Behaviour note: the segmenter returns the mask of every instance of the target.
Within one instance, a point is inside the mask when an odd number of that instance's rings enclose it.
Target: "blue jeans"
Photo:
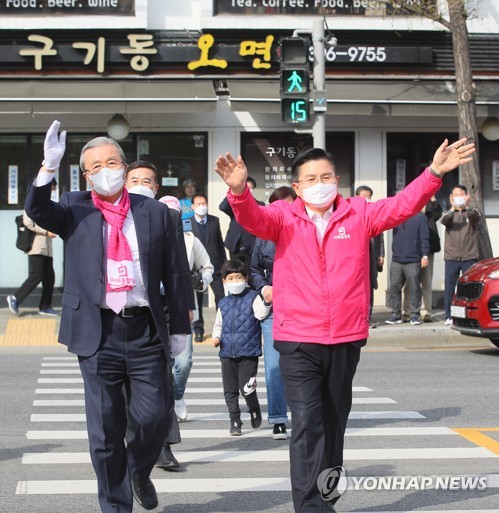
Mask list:
[[[265,370],[266,383],[268,407],[268,420],[269,424],[279,424],[288,422],[287,407],[283,383],[279,363],[280,354],[273,348],[274,341],[272,332],[273,324],[273,316],[272,314],[261,322],[261,326],[263,338],[263,346]]]
[[[172,370],[173,378],[173,395],[175,400],[179,400],[183,398],[187,382],[192,366],[192,356],[193,352],[192,333],[187,336],[186,346],[183,352],[176,357],[174,363]]]

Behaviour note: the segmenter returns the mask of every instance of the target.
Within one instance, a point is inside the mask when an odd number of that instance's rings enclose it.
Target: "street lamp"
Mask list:
[[[481,132],[484,138],[490,141],[495,141],[499,139],[499,118],[487,118],[484,122],[481,127]]]
[[[120,141],[126,138],[129,134],[130,128],[128,121],[120,114],[115,114],[110,120],[107,125],[107,132],[109,136],[117,141]]]

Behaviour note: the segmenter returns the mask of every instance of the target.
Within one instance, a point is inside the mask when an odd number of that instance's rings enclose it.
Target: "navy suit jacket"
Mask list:
[[[105,288],[103,236],[103,215],[93,204],[90,192],[71,192],[62,194],[59,203],[50,201],[51,183],[40,187],[31,186],[26,199],[25,209],[29,217],[42,227],[60,236],[65,242],[64,258],[65,274],[59,342],[68,346],[69,351],[81,356],[90,356],[96,352],[101,342],[102,330],[100,308],[101,298]],[[130,194],[130,203],[136,231],[143,279],[148,296],[152,316],[164,349],[168,351],[168,331],[160,291],[160,281],[164,286],[170,321],[170,334],[190,333],[186,293],[175,232],[168,208],[164,204],[141,195]]]
[[[199,223],[193,218],[191,219],[192,223],[192,233],[201,241],[209,256],[216,273],[220,271],[222,264],[227,260],[221,232],[219,219],[215,216],[208,214],[206,224],[206,240],[200,228]]]

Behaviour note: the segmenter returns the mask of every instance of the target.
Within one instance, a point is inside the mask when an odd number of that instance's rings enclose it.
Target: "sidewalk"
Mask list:
[[[436,312],[434,322],[415,326],[405,323],[398,325],[388,325],[384,323],[390,314],[389,309],[382,307],[374,308],[373,320],[378,323],[378,327],[369,331],[369,348],[416,348],[426,349],[430,348],[481,347],[489,343],[486,339],[464,336],[449,327],[444,325],[443,312]],[[43,317],[39,315],[37,308],[22,308],[19,316],[15,316],[6,308],[0,308],[0,346],[58,346],[57,339],[58,326],[60,318]],[[205,321],[205,340],[195,345],[211,345],[210,333],[216,313],[214,308],[205,308],[203,312]]]

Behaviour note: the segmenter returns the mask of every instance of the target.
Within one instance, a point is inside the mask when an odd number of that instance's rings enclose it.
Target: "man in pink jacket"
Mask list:
[[[339,497],[334,477],[342,471],[344,434],[352,400],[352,382],[360,356],[360,348],[365,345],[368,336],[369,286],[369,239],[396,226],[419,212],[440,187],[444,174],[471,160],[475,146],[462,139],[450,145],[446,139],[435,153],[432,164],[397,196],[369,203],[360,197],[344,198],[337,194],[338,174],[333,156],[316,147],[299,155],[293,164],[293,188],[299,197],[292,203],[278,201],[267,207],[258,206],[246,185],[247,169],[241,157],[236,160],[229,154],[217,159],[215,170],[230,188],[228,198],[238,222],[249,232],[257,237],[272,240],[276,245],[273,280],[274,346],[280,353],[280,365],[285,386],[286,398],[292,414],[292,433],[290,445],[291,482],[295,513],[321,513],[325,510],[335,511],[334,504]]]

